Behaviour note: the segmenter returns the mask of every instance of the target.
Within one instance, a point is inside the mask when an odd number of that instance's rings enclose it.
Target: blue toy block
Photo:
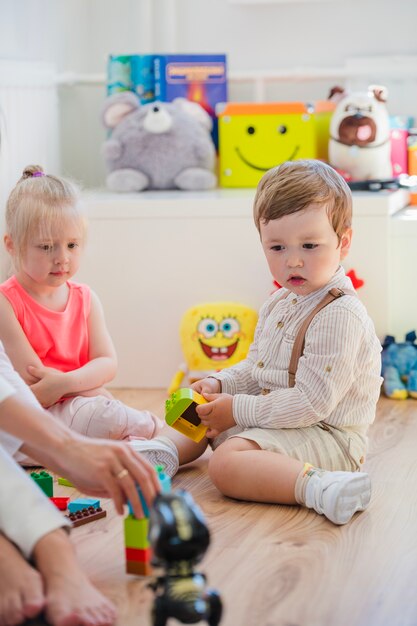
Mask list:
[[[160,465],[159,465],[155,467],[155,468],[158,474],[158,478],[161,486],[161,489],[162,493],[167,493],[171,491],[171,478],[166,474],[164,470],[164,466]]]
[[[68,509],[70,513],[74,513],[85,508],[92,507],[96,508],[96,509],[100,507],[100,501],[96,499],[88,498],[79,498],[71,501],[68,505]]]
[[[155,470],[157,471],[162,493],[167,493],[171,491],[171,478],[166,474],[162,465],[157,465],[159,466],[155,466]],[[139,486],[136,486],[137,490],[143,509],[145,518],[149,518],[149,510]],[[128,506],[130,515],[134,516],[133,510],[130,502],[128,500]]]

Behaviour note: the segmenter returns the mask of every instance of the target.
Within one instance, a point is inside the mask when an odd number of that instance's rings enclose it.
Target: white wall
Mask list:
[[[340,68],[351,57],[417,55],[417,2],[413,0],[312,0],[303,2],[298,0],[264,3],[254,0],[252,4],[240,4],[230,0],[87,0],[0,0],[0,58],[54,61],[59,72],[104,73],[108,53],[153,52],[227,52],[231,72],[250,70],[275,70],[300,67]],[[63,141],[63,170],[91,187],[102,185],[104,174],[99,147],[105,136],[99,121],[99,110],[105,94],[103,85],[61,86],[61,118]],[[316,81],[291,81],[268,87],[266,95],[268,100],[311,100],[326,97],[329,89],[336,82],[332,79]],[[415,75],[410,79],[390,80],[392,113],[407,113],[417,115],[417,88]],[[242,100],[253,97],[249,85],[239,85],[231,90],[231,98]],[[381,69],[363,78],[361,82],[388,82]]]

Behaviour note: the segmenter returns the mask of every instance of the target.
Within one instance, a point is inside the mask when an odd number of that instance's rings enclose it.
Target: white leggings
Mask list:
[[[48,411],[72,430],[89,437],[121,440],[130,437],[149,439],[153,437],[158,433],[162,426],[161,420],[148,411],[140,411],[128,406],[117,400],[103,396],[96,396],[90,397],[78,396],[56,404],[49,408]]]

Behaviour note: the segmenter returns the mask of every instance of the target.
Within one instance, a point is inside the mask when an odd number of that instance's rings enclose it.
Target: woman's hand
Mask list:
[[[150,506],[161,487],[155,470],[151,464],[131,447],[128,443],[97,439],[90,439],[74,433],[74,437],[65,447],[65,451],[49,451],[48,458],[43,460],[47,467],[68,479],[81,491],[92,496],[112,498],[118,513],[123,514],[123,505],[128,499],[131,504],[136,517],[143,517],[143,511],[137,491],[136,484],[140,487],[146,502]],[[34,458],[39,458],[39,454]]]

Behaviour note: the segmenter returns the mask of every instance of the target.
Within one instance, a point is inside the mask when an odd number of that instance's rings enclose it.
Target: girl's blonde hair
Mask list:
[[[38,165],[30,165],[25,168],[21,177],[11,192],[6,205],[6,227],[7,233],[13,242],[15,253],[15,260],[18,264],[27,248],[29,238],[35,234],[45,241],[52,240],[52,230],[72,220],[79,223],[80,231],[80,238],[84,239],[86,231],[86,223],[79,206],[80,196],[80,189],[76,184],[63,178],[43,173],[43,168]]]
[[[254,220],[259,232],[261,222],[267,222],[305,209],[312,204],[325,205],[330,221],[339,240],[346,230],[351,227],[352,217],[352,198],[350,189],[344,179],[330,166],[318,160],[300,160],[286,162],[268,171],[262,178],[257,189],[254,202]]]

